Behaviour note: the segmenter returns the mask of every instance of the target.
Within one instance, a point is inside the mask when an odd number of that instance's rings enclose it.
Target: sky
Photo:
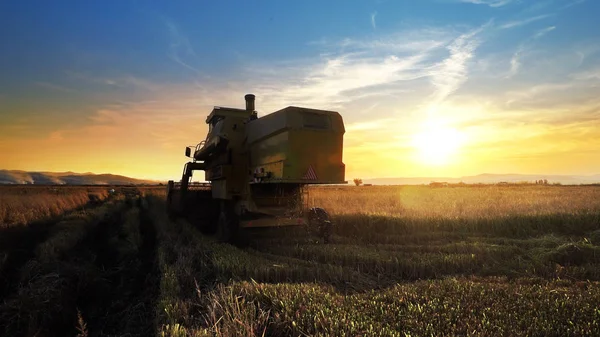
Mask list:
[[[207,130],[205,119],[214,106],[244,107],[244,94],[254,93],[259,117],[291,105],[339,111],[345,121],[344,156],[347,181],[356,178],[437,176],[455,177],[487,173],[562,174],[600,174],[600,4],[597,0],[505,0],[229,1],[61,1],[1,1],[0,11],[0,168],[34,171],[111,173],[150,179],[179,179],[185,161],[184,148],[204,140]]]

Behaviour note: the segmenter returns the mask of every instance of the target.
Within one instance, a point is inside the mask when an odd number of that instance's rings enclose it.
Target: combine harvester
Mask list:
[[[206,119],[209,129],[206,139],[194,147],[187,147],[184,154],[193,160],[185,164],[181,181],[177,183],[171,180],[168,184],[167,205],[170,217],[185,217],[206,233],[213,234],[222,242],[234,242],[243,228],[294,226],[304,226],[312,233],[317,234],[329,243],[332,225],[328,214],[323,208],[309,207],[307,184],[345,184],[345,166],[342,160],[344,127],[342,116],[338,112],[295,107],[291,106],[259,118],[255,109],[255,96],[249,93],[245,96],[246,109],[215,107]],[[190,183],[194,170],[205,171],[205,180],[211,183]]]

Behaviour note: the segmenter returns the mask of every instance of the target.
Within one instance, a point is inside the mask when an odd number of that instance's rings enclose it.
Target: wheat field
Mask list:
[[[301,228],[244,230],[244,245],[223,244],[202,233],[186,219],[171,219],[166,212],[164,187],[124,187],[111,194],[106,187],[93,190],[101,195],[101,201],[90,204],[87,187],[64,189],[53,198],[45,189],[32,190],[3,200],[18,205],[45,222],[14,225],[3,229],[0,236],[1,249],[0,327],[3,336],[98,336],[102,335],[161,336],[593,336],[600,330],[600,186],[501,186],[487,185],[432,188],[428,186],[373,186],[311,187],[309,204],[327,209],[335,226],[331,244],[324,244]],[[85,206],[62,206],[70,196]],[[50,207],[64,210],[59,217],[44,210]]]

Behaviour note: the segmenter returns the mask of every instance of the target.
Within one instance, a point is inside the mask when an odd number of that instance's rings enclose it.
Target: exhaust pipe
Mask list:
[[[248,95],[245,95],[246,106],[246,110],[249,111],[255,111],[255,95],[251,94],[246,94]]]

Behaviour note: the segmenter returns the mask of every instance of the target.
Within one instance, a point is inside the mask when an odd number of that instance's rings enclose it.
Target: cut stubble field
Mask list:
[[[244,244],[236,246],[218,243],[214,238],[202,235],[192,224],[182,219],[170,220],[165,211],[165,188],[146,188],[110,197],[84,214],[75,211],[58,222],[48,222],[47,234],[29,247],[29,254],[3,249],[8,259],[16,253],[20,258],[11,264],[9,282],[4,285],[0,319],[6,336],[25,336],[37,332],[65,336],[115,334],[177,336],[472,336],[524,335],[535,336],[592,336],[600,329],[600,187],[596,186],[471,186],[432,188],[427,186],[311,187],[309,203],[327,209],[335,224],[332,244],[324,244],[304,233],[302,229],[267,229],[244,232]]]

